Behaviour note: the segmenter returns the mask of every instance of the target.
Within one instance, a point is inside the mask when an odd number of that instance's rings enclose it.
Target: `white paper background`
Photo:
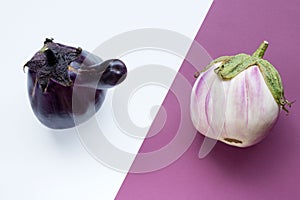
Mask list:
[[[104,1],[98,1],[86,0],[81,2],[56,0],[48,1],[29,0],[25,1],[10,0],[0,4],[0,23],[1,27],[0,36],[1,43],[0,52],[2,74],[0,87],[1,95],[1,121],[0,158],[0,199],[11,200],[19,199],[32,200],[64,200],[69,199],[76,200],[113,199],[117,193],[126,175],[115,171],[100,164],[89,155],[82,146],[77,136],[75,129],[60,131],[54,131],[46,128],[39,123],[31,111],[26,91],[26,75],[22,71],[22,67],[41,46],[45,37],[54,37],[55,41],[80,47],[92,51],[100,44],[115,35],[138,28],[160,28],[176,31],[193,39],[197,32],[213,0],[191,0],[179,1],[163,0],[142,1],[136,0],[118,1],[114,0]],[[155,92],[155,103],[161,102],[166,91]],[[175,69],[180,68],[181,60],[170,61]],[[141,141],[137,142],[130,151],[137,151]],[[135,117],[140,120],[145,120],[145,124],[149,124],[149,118]],[[136,97],[136,101],[142,101],[141,94]],[[122,148],[126,148],[126,144],[120,139],[123,144]],[[135,111],[131,111],[134,120]],[[164,59],[161,55],[156,58]],[[137,110],[141,110],[140,106]]]

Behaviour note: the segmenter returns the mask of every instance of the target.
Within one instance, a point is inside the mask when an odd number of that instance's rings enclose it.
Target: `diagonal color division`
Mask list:
[[[251,148],[239,149],[219,143],[215,146],[208,156],[203,159],[198,159],[198,152],[203,140],[202,136],[198,133],[189,149],[173,164],[157,171],[140,174],[128,174],[116,198],[124,200],[135,199],[145,200],[150,199],[243,199],[297,199],[300,195],[299,185],[300,175],[299,170],[300,166],[299,151],[300,141],[298,120],[296,116],[300,114],[300,109],[296,110],[296,104],[288,117],[283,112],[278,122],[267,138],[259,144]],[[264,40],[269,40],[270,46],[264,57],[276,66],[282,77],[287,97],[291,99],[300,99],[300,93],[296,91],[298,87],[297,76],[300,72],[297,61],[300,30],[300,13],[298,9],[300,5],[299,0],[282,1],[262,0],[215,0],[210,11],[200,29],[195,39],[204,46],[214,59],[222,55],[230,55],[242,52],[250,53]],[[174,109],[176,102],[170,93],[168,94],[163,104],[164,108],[172,115],[170,121],[156,137],[146,139],[139,152],[153,151],[172,138],[172,134],[179,122],[178,110]],[[180,72],[192,82],[196,81],[193,77],[194,69],[185,61],[181,67]],[[136,163],[140,162],[137,156]]]

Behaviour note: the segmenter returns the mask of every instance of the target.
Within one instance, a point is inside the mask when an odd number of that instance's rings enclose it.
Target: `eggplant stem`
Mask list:
[[[254,57],[259,58],[263,58],[264,55],[268,47],[268,43],[267,41],[263,41],[260,45],[258,49],[251,55]]]

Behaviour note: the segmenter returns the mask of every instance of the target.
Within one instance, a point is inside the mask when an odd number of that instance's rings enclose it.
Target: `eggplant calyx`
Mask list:
[[[27,62],[24,66],[29,68],[29,70],[36,72],[36,79],[42,90],[45,93],[49,84],[50,79],[55,82],[61,85],[66,86],[71,86],[72,84],[68,71],[68,67],[70,63],[76,60],[82,52],[82,48],[76,48],[68,46],[53,42],[53,39],[49,39],[47,38],[44,43],[44,47],[34,55],[31,60]]]

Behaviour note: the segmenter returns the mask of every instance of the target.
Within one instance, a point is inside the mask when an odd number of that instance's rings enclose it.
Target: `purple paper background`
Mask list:
[[[137,199],[223,199],[300,199],[300,129],[298,116],[300,111],[298,106],[299,102],[295,102],[288,116],[283,112],[269,136],[261,143],[253,147],[242,149],[231,147],[222,143],[218,143],[210,154],[202,160],[198,159],[198,152],[203,140],[203,136],[197,134],[190,148],[175,162],[171,165],[158,171],[140,174],[128,174],[116,198],[128,200]],[[264,58],[270,61],[279,71],[283,80],[286,96],[290,100],[300,100],[299,81],[300,68],[297,61],[300,47],[300,0],[242,0],[215,0],[206,18],[197,35],[195,40],[205,47],[213,58],[223,55],[230,55],[242,52],[252,53],[263,40],[269,41],[269,47]],[[177,102],[172,94],[168,94],[163,104],[168,114],[166,126],[159,134],[152,138],[146,139],[141,148],[140,152],[148,152],[162,147],[173,137],[178,127],[179,114]],[[185,61],[180,70],[190,81],[194,82],[193,74],[195,70]]]

